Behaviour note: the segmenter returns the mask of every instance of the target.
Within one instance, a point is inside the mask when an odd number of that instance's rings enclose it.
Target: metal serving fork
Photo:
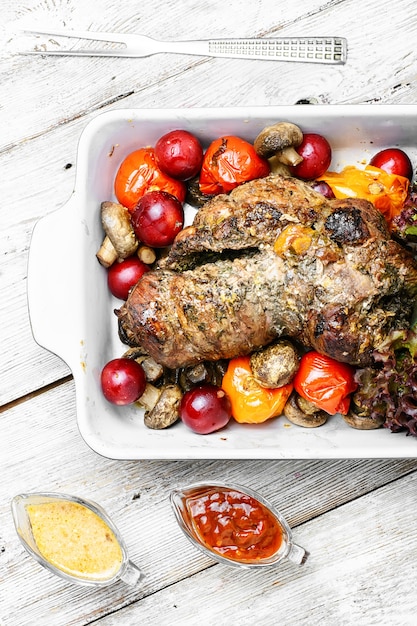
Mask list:
[[[85,31],[71,31],[59,30],[49,31],[24,29],[25,33],[37,35],[45,35],[49,37],[62,37],[93,40],[120,44],[124,47],[117,49],[106,48],[98,49],[53,49],[49,50],[45,47],[39,47],[35,49],[22,52],[21,54],[120,57],[144,57],[160,53],[168,53],[218,57],[330,64],[345,64],[347,56],[347,39],[339,37],[297,37],[220,39],[173,41],[159,41],[143,35],[138,35]]]

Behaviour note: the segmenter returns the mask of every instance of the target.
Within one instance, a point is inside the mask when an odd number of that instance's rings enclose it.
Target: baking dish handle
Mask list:
[[[75,303],[80,302],[80,275],[81,256],[77,251],[81,248],[73,242],[81,242],[81,226],[78,218],[75,195],[73,195],[69,201],[59,209],[42,218],[36,223],[32,233],[29,251],[28,264],[27,295],[30,322],[33,336],[38,344],[61,357],[70,365],[73,361],[74,352],[79,349],[81,337],[74,335],[81,333],[81,313]]]

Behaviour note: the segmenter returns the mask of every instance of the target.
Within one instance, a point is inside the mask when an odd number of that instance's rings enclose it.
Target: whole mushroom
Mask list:
[[[303,134],[300,128],[295,124],[288,122],[279,122],[267,127],[266,127],[259,133],[254,142],[254,148],[259,156],[269,159],[273,157],[281,163],[288,166],[289,165],[294,166],[300,163],[303,159],[294,149],[302,144]]]
[[[120,204],[114,202],[106,201],[101,203],[101,220],[106,236],[96,256],[101,264],[105,267],[109,267],[117,260],[123,260],[135,253],[139,244],[131,224],[130,214],[127,208]]]
[[[381,428],[385,420],[383,416],[378,418],[374,418],[368,415],[364,414],[359,414],[351,409],[347,415],[342,415],[343,420],[351,427],[355,429],[364,430],[371,430]]]
[[[284,408],[284,415],[290,422],[296,425],[308,428],[318,427],[326,423],[329,416],[328,414],[300,396],[294,390]]]
[[[299,365],[299,355],[296,349],[290,341],[285,339],[281,339],[276,342],[264,348],[253,353],[250,359],[250,364],[255,380],[262,386],[268,388],[277,388],[287,384],[291,381],[298,369]]]

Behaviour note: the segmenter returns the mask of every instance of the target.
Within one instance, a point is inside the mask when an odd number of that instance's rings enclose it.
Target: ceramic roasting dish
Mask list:
[[[116,110],[99,115],[85,127],[79,142],[75,189],[69,201],[61,208],[43,217],[35,226],[29,254],[28,287],[29,310],[34,337],[39,344],[64,359],[71,369],[75,380],[77,422],[82,437],[93,450],[106,457],[117,459],[197,459],[381,458],[417,457],[417,440],[402,433],[394,434],[386,429],[363,431],[352,429],[338,416],[331,417],[325,425],[313,430],[291,425],[283,416],[260,425],[243,425],[231,422],[226,429],[204,436],[193,433],[181,423],[162,431],[149,430],[143,423],[143,414],[135,406],[117,407],[107,402],[102,395],[99,380],[101,369],[108,360],[122,355],[125,349],[118,336],[116,315],[112,312],[121,305],[108,291],[105,271],[95,257],[103,236],[100,218],[100,202],[114,199],[113,182],[118,166],[128,153],[142,146],[153,145],[160,136],[173,129],[186,129],[196,134],[205,145],[222,134],[235,134],[252,141],[263,127],[277,121],[293,121],[305,132],[317,132],[326,136],[333,148],[332,170],[339,170],[349,164],[365,164],[375,152],[385,147],[399,146],[409,154],[415,168],[417,161],[417,107],[410,105],[299,105],[293,106],[217,109]],[[187,209],[187,224],[192,220],[192,209]]]

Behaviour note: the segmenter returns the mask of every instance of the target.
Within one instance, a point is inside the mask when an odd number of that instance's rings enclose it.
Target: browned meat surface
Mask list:
[[[417,288],[417,266],[411,255],[390,238],[381,214],[365,200],[326,201],[300,181],[272,176],[240,186],[228,196],[217,196],[200,210],[192,227],[183,231],[161,268],[145,274],[118,313],[121,335],[132,344],[140,345],[160,363],[173,368],[198,362],[246,354],[280,336],[290,336],[338,360],[361,365],[368,363],[373,349],[382,343],[391,327],[404,327],[408,322]],[[178,271],[197,255],[201,263],[206,253],[222,253],[240,250],[236,258],[214,258],[191,269]],[[300,248],[291,244],[286,234],[295,223],[309,244]],[[280,235],[285,244],[274,249],[274,243]]]
[[[170,252],[166,265],[173,269],[183,269],[198,263],[199,253],[204,252],[218,253],[227,250],[239,250],[263,246],[274,242],[278,232],[289,223],[295,221],[308,225],[315,223],[325,214],[327,203],[324,197],[307,185],[296,179],[277,176],[268,176],[239,186],[227,195],[220,195],[207,202],[197,213],[192,225],[180,232]]]

